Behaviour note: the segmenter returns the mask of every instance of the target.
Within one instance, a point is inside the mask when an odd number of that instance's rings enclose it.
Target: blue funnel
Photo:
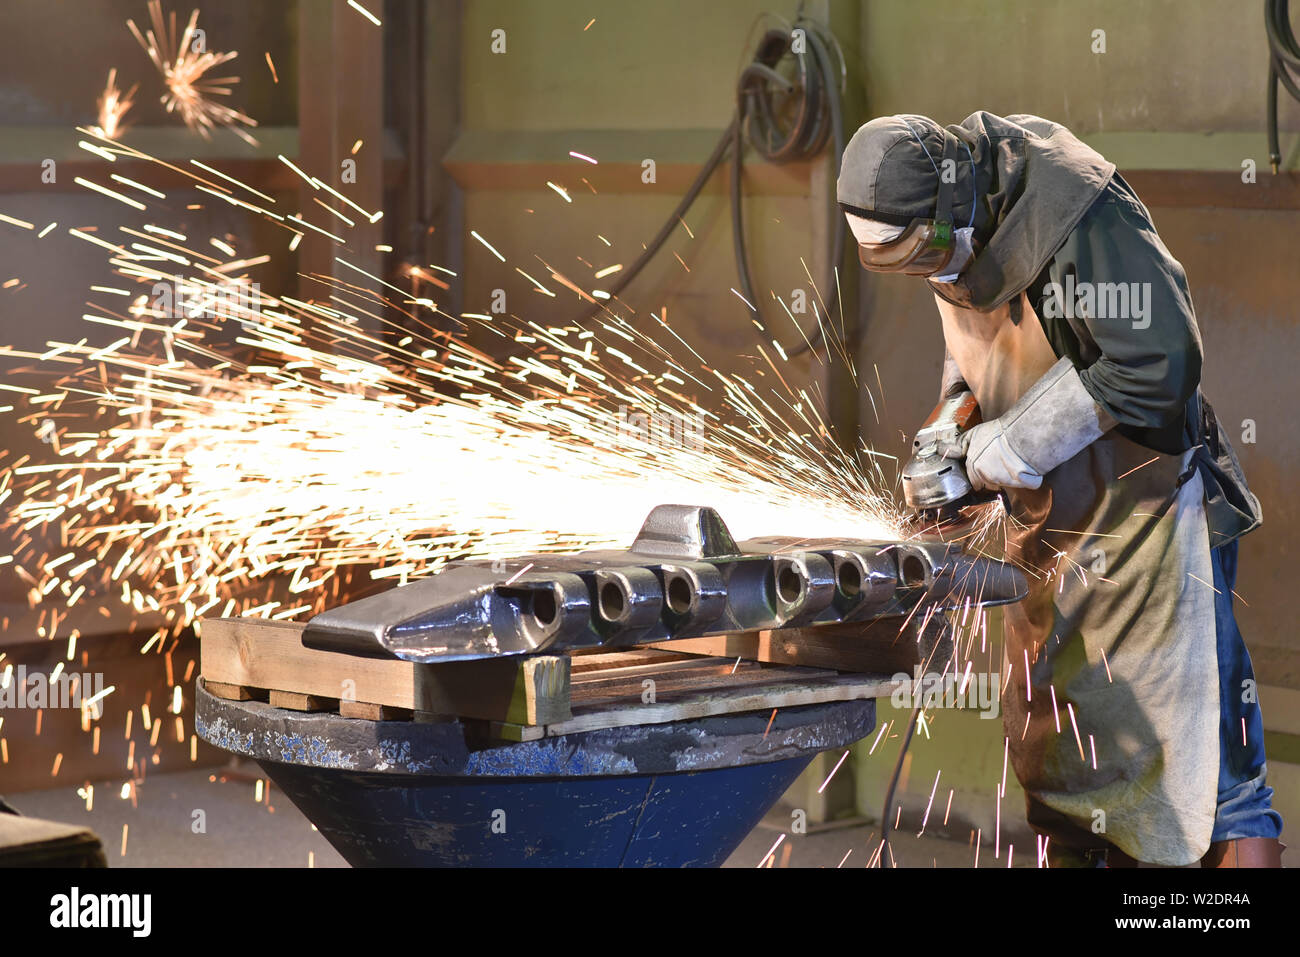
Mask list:
[[[662,724],[629,726],[514,743],[476,741],[473,723],[453,720],[439,723],[369,721],[283,710],[258,702],[226,700],[209,695],[200,681],[195,722],[200,738],[255,760],[353,866],[540,866],[647,867],[718,866],[728,857],[818,752],[848,746],[874,729],[874,700],[838,702],[778,710],[769,728],[770,711],[723,715]]]

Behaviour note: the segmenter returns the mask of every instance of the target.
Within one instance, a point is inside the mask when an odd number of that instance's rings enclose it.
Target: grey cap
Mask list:
[[[912,218],[930,218],[934,215],[939,183],[937,165],[943,155],[944,131],[936,122],[926,117],[904,114],[873,119],[858,129],[844,149],[837,186],[838,202],[848,211],[868,218],[905,226]]]
[[[1060,125],[1026,113],[1004,117],[978,110],[957,125],[943,127],[927,117],[905,114],[875,118],[859,128],[844,150],[837,188],[839,202],[846,211],[878,221],[905,226],[914,218],[932,218],[940,186],[936,166],[942,162],[945,129],[961,141],[955,177],[952,214],[955,225],[971,222],[979,249],[972,263],[953,284],[931,284],[935,294],[957,305],[986,312],[1008,302],[1030,285],[1110,181],[1116,167]]]

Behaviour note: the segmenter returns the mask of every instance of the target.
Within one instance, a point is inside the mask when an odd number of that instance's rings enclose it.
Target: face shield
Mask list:
[[[956,277],[956,271],[965,266],[966,262],[954,263],[955,254],[967,261],[970,257],[970,236],[973,231],[974,205],[972,200],[971,222],[961,230],[955,230],[952,220],[952,203],[956,176],[949,181],[940,173],[935,215],[933,219],[903,217],[841,204],[845,212],[880,224],[880,231],[872,239],[886,231],[898,234],[885,242],[867,242],[859,235],[859,261],[867,270],[930,277]],[[942,170],[955,169],[959,139],[946,129]],[[918,137],[937,174],[941,170]],[[972,190],[975,183],[973,156],[971,156]]]

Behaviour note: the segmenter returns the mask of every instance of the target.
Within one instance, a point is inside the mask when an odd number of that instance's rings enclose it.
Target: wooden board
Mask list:
[[[698,655],[688,649],[677,649],[657,651],[650,649],[646,646],[637,646],[619,651],[609,651],[598,648],[573,650],[567,654],[571,660],[571,672],[575,677],[585,672],[595,670],[606,672],[611,668],[625,665],[642,666],[655,662],[678,662],[691,660]]]
[[[888,621],[827,624],[814,627],[749,632],[719,636],[652,643],[643,647],[774,663],[833,669],[840,671],[891,675],[897,673],[911,674],[914,667],[928,657],[933,647],[932,641],[919,641],[915,629],[909,624],[905,627],[896,619]]]
[[[658,701],[699,690],[710,691],[715,689],[739,687],[751,684],[768,684],[779,683],[791,677],[835,676],[836,672],[793,668],[767,667],[748,661],[743,668],[735,669],[733,664],[720,659],[701,659],[705,662],[716,662],[712,667],[665,673],[652,673],[644,676],[630,675],[596,685],[585,684],[574,688],[571,699],[575,706],[600,702],[616,703],[632,698],[645,701],[653,696]]]
[[[366,702],[339,700],[338,705],[338,712],[343,717],[375,721],[389,721],[412,720],[415,714],[412,710]]]
[[[544,737],[641,724],[654,724],[748,711],[761,711],[829,702],[888,697],[895,687],[895,680],[881,675],[839,674],[829,677],[814,671],[811,676],[782,674],[770,681],[747,682],[739,686],[714,686],[675,698],[671,694],[657,695],[656,704],[647,704],[629,694],[622,703],[596,702],[590,705],[575,704],[573,718],[539,728],[493,721],[490,728],[492,736],[512,741],[536,740]]]
[[[340,700],[335,698],[330,698],[290,691],[269,690],[269,702],[272,707],[308,712],[334,711],[339,708]]]
[[[649,677],[658,675],[673,676],[688,673],[717,675],[730,671],[736,663],[724,659],[694,655],[684,655],[671,661],[659,661],[650,658],[644,665],[630,664],[604,669],[591,669],[573,677],[571,695],[598,685],[607,684],[632,676]],[[741,662],[743,667],[753,667],[755,662]]]
[[[498,720],[525,725],[541,725],[569,719],[569,659],[551,655],[429,665],[394,659],[366,658],[306,648],[301,643],[302,623],[233,618],[204,620],[201,625],[201,671],[211,693],[232,698],[245,692],[221,695],[220,686],[265,690],[326,699],[345,700],[408,710]]]
[[[205,686],[209,692],[215,696],[231,700],[267,700],[268,695],[265,689],[257,689],[235,684],[228,684],[215,681],[205,681]]]

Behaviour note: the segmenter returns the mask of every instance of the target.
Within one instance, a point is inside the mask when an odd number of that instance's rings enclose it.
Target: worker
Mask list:
[[[1060,125],[1027,114],[1002,117],[981,111],[948,128],[920,115],[875,118],[857,131],[844,151],[837,193],[866,269],[925,277],[936,299],[946,346],[940,397],[971,389],[984,417],[944,451],[962,459],[973,488],[1003,490],[1007,510],[1005,558],[1030,571],[1030,595],[1004,611],[1009,677],[1004,693],[1004,726],[1013,770],[1027,794],[1027,822],[1047,843],[1048,866],[1165,866],[1279,867],[1282,817],[1272,808],[1253,670],[1233,613],[1238,539],[1261,524],[1260,504],[1249,489],[1233,448],[1200,390],[1202,346],[1184,270],[1164,246],[1146,209],[1112,164]]]

